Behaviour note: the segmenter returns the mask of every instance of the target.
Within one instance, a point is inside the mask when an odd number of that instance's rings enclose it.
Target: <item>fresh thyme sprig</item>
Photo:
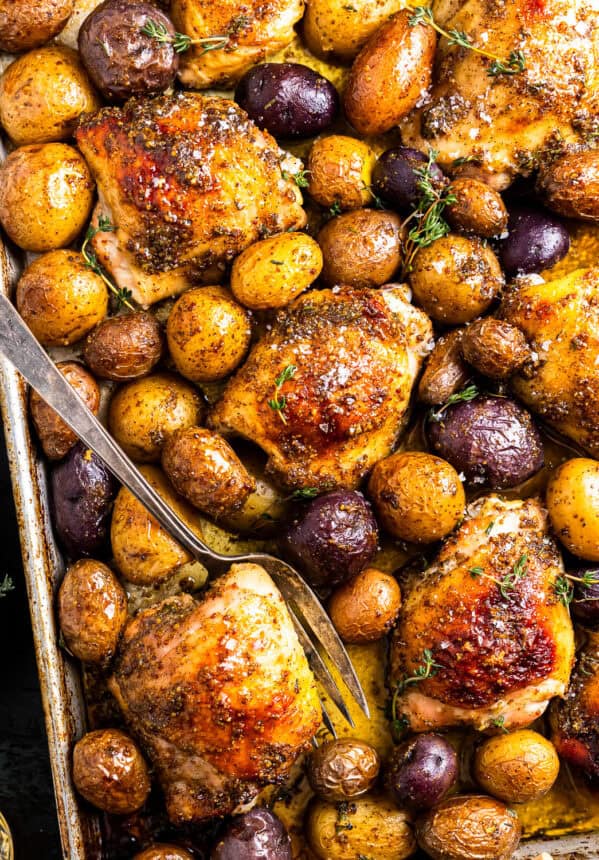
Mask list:
[[[457,29],[445,30],[435,21],[431,7],[422,6],[414,8],[414,13],[409,20],[410,27],[421,24],[430,26],[438,33],[446,38],[449,46],[456,45],[470,50],[492,60],[487,72],[489,76],[495,77],[499,75],[514,75],[523,72],[526,67],[526,58],[522,51],[512,51],[507,59],[498,56],[473,45],[468,34]]]
[[[515,589],[517,583],[524,578],[528,570],[528,566],[527,562],[528,558],[528,554],[522,554],[512,569],[500,579],[484,572],[484,568],[478,566],[469,568],[469,572],[472,577],[477,578],[482,577],[496,584],[503,598],[508,599],[509,593]]]
[[[599,584],[599,576],[593,571],[585,571],[581,577],[571,574],[565,573],[557,578],[554,585],[555,594],[562,603],[567,607],[574,599],[574,583],[578,582],[587,588]],[[587,602],[598,598],[582,598],[579,602]]]
[[[505,733],[509,733],[506,727],[505,726],[505,715],[500,715],[491,721],[491,725]]]
[[[89,243],[98,232],[115,232],[116,228],[110,221],[110,219],[104,216],[100,216],[98,220],[98,227],[89,226],[82,245],[81,252],[88,267],[98,275],[99,275],[109,289],[117,299],[117,310],[126,305],[130,310],[135,310],[129,300],[132,295],[131,290],[124,288],[117,288],[106,275],[99,262],[96,255],[89,247]]]
[[[317,487],[305,487],[294,490],[289,498],[292,500],[309,500],[313,499],[317,497],[320,491]]]
[[[282,178],[286,180],[293,180],[300,189],[309,187],[309,181],[308,177],[310,173],[310,171],[306,169],[300,169],[297,173],[293,174],[281,169]]]
[[[459,402],[467,402],[471,401],[477,397],[479,393],[478,387],[473,382],[459,392],[452,394],[442,406],[435,410],[431,410],[429,414],[429,420],[436,423],[441,421],[447,408]]]
[[[201,56],[208,52],[224,48],[230,43],[230,35],[218,35],[194,39],[185,34],[177,32],[173,35],[169,31],[165,25],[152,19],[148,19],[141,29],[141,32],[161,44],[171,44],[176,53],[183,53],[189,50],[193,45],[200,45],[204,47],[199,56]]]
[[[267,401],[269,407],[277,412],[284,424],[287,423],[284,413],[287,403],[286,395],[281,394],[281,389],[284,383],[292,379],[297,371],[296,365],[287,365],[284,369],[275,379],[275,386],[274,397]]]
[[[438,670],[444,667],[434,661],[433,655],[431,649],[424,649],[422,655],[422,663],[418,665],[412,675],[399,680],[396,685],[391,700],[390,717],[394,733],[398,734],[404,731],[407,726],[407,721],[404,715],[398,713],[397,709],[399,697],[405,690],[408,685],[418,683],[436,675]]]
[[[6,574],[1,582],[0,580],[0,598],[4,597],[10,592],[14,590],[14,584],[11,578]]]

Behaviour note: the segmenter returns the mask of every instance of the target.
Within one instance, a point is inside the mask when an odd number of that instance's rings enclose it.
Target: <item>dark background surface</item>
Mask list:
[[[14,583],[14,589],[0,600],[0,809],[7,819],[14,838],[16,860],[59,860],[62,856],[59,840],[43,714],[39,689],[25,584],[22,571],[17,526],[12,498],[2,430],[0,447],[0,582],[7,573]]]

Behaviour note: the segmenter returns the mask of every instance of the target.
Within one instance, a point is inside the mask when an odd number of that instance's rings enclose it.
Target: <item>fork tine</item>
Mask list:
[[[335,740],[337,740],[337,733],[335,728],[332,722],[329,714],[323,702],[321,702],[321,706],[323,722],[326,727]]]
[[[265,567],[288,603],[291,600],[295,602],[311,632],[335,665],[349,691],[365,715],[369,718],[370,714],[367,700],[348,654],[322,605],[312,590],[294,569],[285,563],[266,556],[260,558],[260,562]]]
[[[297,616],[292,605],[288,605],[288,609],[296,630],[300,642],[305,652],[313,672],[322,686],[349,724],[354,727],[354,722],[343,700],[340,690]],[[325,708],[321,702],[323,713],[323,721],[332,734],[337,737]]]

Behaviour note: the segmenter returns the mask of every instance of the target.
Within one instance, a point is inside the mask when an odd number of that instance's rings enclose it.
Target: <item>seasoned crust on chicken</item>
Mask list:
[[[291,179],[284,179],[280,168],[283,154],[270,134],[260,131],[233,101],[188,93],[151,99],[131,100],[123,107],[108,107],[82,121],[76,133],[77,142],[97,181],[100,201],[96,217],[102,214],[117,228],[116,232],[98,232],[92,241],[99,259],[120,286],[131,289],[134,300],[144,306],[177,293],[201,279],[211,267],[222,266],[259,237],[303,226],[306,220],[300,191]]]
[[[238,80],[244,72],[267,56],[289,45],[295,36],[294,24],[301,19],[305,8],[302,0],[236,0],[173,0],[170,12],[175,28],[196,40],[222,35],[228,42],[220,49],[206,51],[205,46],[195,45],[180,57],[179,77],[184,85],[199,89],[230,86]]]
[[[507,61],[511,51],[523,51],[527,68],[518,74],[489,76],[488,72],[492,60],[460,46],[448,46],[448,39],[441,39],[438,48],[434,83],[430,101],[407,117],[401,128],[403,143],[422,149],[432,148],[438,151],[438,160],[442,167],[451,171],[455,159],[474,158],[459,171],[482,177],[499,189],[507,187],[517,173],[530,172],[531,160],[542,156],[543,148],[555,148],[556,137],[568,141],[579,141],[599,112],[599,9],[593,0],[437,0],[432,4],[436,20],[447,30],[455,29],[467,33],[473,45]]]
[[[175,824],[231,814],[239,804],[253,800],[262,784],[282,782],[298,755],[307,748],[320,723],[321,711],[315,683],[282,597],[263,568],[252,564],[237,564],[215,582],[200,603],[189,595],[177,595],[137,614],[125,629],[110,684],[128,723],[147,750],[157,770],[165,796],[169,817]]]
[[[374,464],[390,453],[403,424],[413,384],[432,340],[432,327],[425,314],[408,303],[403,286],[377,290],[344,288],[308,292],[278,314],[274,326],[254,347],[247,361],[229,383],[210,417],[211,425],[222,432],[239,434],[259,444],[269,456],[268,471],[290,489],[308,486],[324,489],[336,486],[355,487]],[[287,368],[296,369],[278,389],[275,380]],[[278,398],[284,405],[280,410],[268,404]]]
[[[414,574],[408,587],[391,647],[390,684],[416,676],[429,650],[435,665],[429,677],[405,684],[396,704],[397,713],[404,716],[414,732],[466,724],[482,731],[500,718],[507,729],[529,724],[542,714],[552,697],[563,695],[569,679],[574,653],[574,637],[568,610],[555,595],[555,579],[564,571],[560,553],[548,533],[546,513],[535,499],[506,501],[490,495],[470,505],[466,521],[444,544],[435,562],[423,573]]]
[[[526,283],[519,287],[517,283],[503,300],[499,312],[502,318],[519,328],[530,342],[533,357],[511,381],[513,390],[524,403],[559,431],[579,444],[594,456],[599,456],[599,268],[576,271],[562,278],[544,283]]]

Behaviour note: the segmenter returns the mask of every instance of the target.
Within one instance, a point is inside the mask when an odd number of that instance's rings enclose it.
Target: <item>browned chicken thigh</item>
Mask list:
[[[299,754],[306,749],[321,720],[320,702],[312,675],[283,600],[266,571],[254,564],[240,564],[218,579],[200,603],[189,595],[177,595],[139,613],[126,627],[110,686],[128,722],[152,758],[164,792],[170,819],[176,824],[225,815],[253,799],[262,785],[282,781]]]
[[[506,501],[490,495],[470,505],[466,521],[445,543],[434,563],[423,573],[413,574],[392,641],[390,682],[398,692],[395,698],[395,717],[405,720],[414,732],[465,725],[481,730],[496,724],[511,728],[530,724],[544,711],[552,697],[563,695],[569,679],[574,653],[573,629],[567,609],[555,595],[556,578],[563,572],[562,560],[553,539],[548,534],[546,513],[535,499]]]
[[[279,314],[271,330],[254,347],[246,363],[231,380],[211,416],[212,426],[224,433],[237,433],[257,443],[269,456],[268,470],[286,487],[354,487],[376,462],[389,454],[402,427],[414,381],[431,344],[432,328],[425,314],[408,303],[405,288],[399,286],[378,290],[343,288],[307,292]]]
[[[240,108],[230,100],[185,93],[151,99],[130,101],[123,107],[108,107],[82,121],[76,134],[77,142],[97,181],[99,197],[95,223],[102,215],[114,229],[98,232],[91,242],[98,257],[120,288],[130,289],[135,301],[145,306],[181,291],[204,277],[208,269],[221,266],[258,238],[304,225],[306,219],[299,190],[291,179],[284,179],[281,169],[285,156],[269,133],[259,131]],[[219,281],[222,271],[216,273],[212,283]]]
[[[599,109],[599,8],[594,0],[435,0],[432,5],[435,18],[444,29],[465,32],[474,46],[507,61],[512,52],[522,51],[526,68],[519,73],[490,75],[489,70],[493,60],[458,45],[450,46],[444,37],[439,43],[433,89],[429,100],[406,118],[401,129],[403,143],[422,149],[435,148],[441,166],[451,171],[456,160],[471,159],[460,171],[478,175],[499,189],[506,187],[519,172],[528,172],[546,148],[554,148],[558,140],[575,141],[584,139],[593,129]]]

